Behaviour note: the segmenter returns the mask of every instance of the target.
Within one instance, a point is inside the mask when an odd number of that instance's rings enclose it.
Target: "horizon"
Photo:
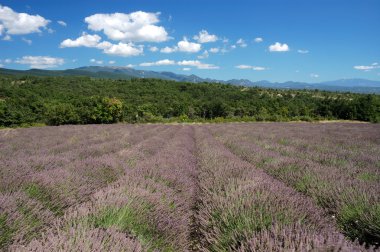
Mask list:
[[[123,69],[130,69],[138,71],[150,71],[160,73],[166,73],[164,72],[173,73],[178,75],[193,76],[200,77],[203,79],[208,79],[216,81],[221,81],[242,80],[247,80],[253,83],[264,82],[268,82],[274,84],[284,84],[290,82],[304,84],[323,84],[328,82],[332,82],[350,80],[368,81],[373,82],[378,82],[380,86],[380,80],[374,80],[362,78],[347,78],[335,79],[324,81],[317,81],[313,82],[299,81],[288,80],[282,81],[272,81],[265,79],[259,79],[257,80],[241,78],[219,79],[210,78],[206,76],[204,77],[199,76],[193,73],[177,73],[169,71],[163,70],[138,69],[128,66],[103,65],[85,65],[83,66],[79,66],[74,68],[50,69],[33,68],[21,69],[16,69],[0,67],[0,69],[23,71],[39,70],[54,71],[77,70],[77,69],[86,68],[96,67],[100,68]]]
[[[227,1],[219,1],[217,6],[211,1],[196,1],[186,5],[179,5],[170,0],[164,0],[159,2],[141,1],[115,1],[111,3],[98,0],[87,3],[80,3],[72,1],[56,1],[47,3],[35,0],[16,2],[7,0],[0,2],[0,67],[9,69],[24,70],[31,68],[54,70],[71,69],[89,65],[130,67],[137,70],[161,72],[165,71],[220,80],[241,79],[256,81],[317,83],[343,79],[361,79],[380,81],[380,35],[377,27],[380,22],[380,2],[375,0],[333,1],[300,1],[284,2],[279,0],[261,1],[242,1],[237,5],[232,5]],[[209,11],[217,7],[219,11]]]

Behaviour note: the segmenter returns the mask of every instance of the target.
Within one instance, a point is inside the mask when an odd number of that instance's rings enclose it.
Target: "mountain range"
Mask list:
[[[361,93],[373,93],[380,94],[380,81],[376,81],[363,79],[343,79],[331,81],[315,83],[295,82],[291,81],[285,82],[271,82],[263,80],[254,82],[247,79],[215,80],[217,79],[204,78],[194,75],[177,74],[172,72],[162,72],[139,70],[127,67],[99,66],[87,66],[79,68],[62,70],[43,70],[39,69],[19,70],[0,68],[0,74],[7,75],[16,75],[21,76],[25,75],[40,76],[86,76],[94,78],[124,79],[139,78],[154,78],[184,82],[199,83],[203,82],[229,84],[243,86],[247,86],[251,87],[255,86],[268,88],[287,89],[316,89],[330,91],[350,92]]]

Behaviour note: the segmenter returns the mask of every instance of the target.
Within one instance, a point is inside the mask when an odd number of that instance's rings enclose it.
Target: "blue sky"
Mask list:
[[[345,78],[361,78],[380,80],[380,0],[249,0],[244,1],[202,0],[183,1],[173,0],[96,0],[88,1],[0,0],[0,66],[15,69],[41,68],[50,69],[64,69],[90,65],[119,66],[128,66],[138,69],[175,72],[219,79],[244,78],[253,80],[317,82]]]

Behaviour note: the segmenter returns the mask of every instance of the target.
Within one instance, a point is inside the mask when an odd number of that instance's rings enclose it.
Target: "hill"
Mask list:
[[[247,87],[216,83],[193,83],[159,79],[133,78],[128,80],[116,79],[101,79],[86,77],[58,76],[26,76],[0,75],[0,126],[14,126],[37,123],[45,123],[53,125],[68,124],[109,123],[120,121],[131,122],[206,121],[212,120],[223,121],[273,121],[339,119],[370,121],[376,122],[380,120],[380,96],[348,93],[343,93],[309,90],[297,90],[271,89],[255,87]]]
[[[332,81],[316,83],[295,82],[291,81],[283,82],[271,82],[263,80],[254,82],[246,79],[241,79],[221,80],[206,78],[202,78],[196,75],[184,75],[166,71],[162,72],[139,70],[127,67],[107,66],[85,66],[76,69],[58,70],[42,70],[38,69],[22,70],[16,70],[0,68],[0,74],[22,76],[26,75],[37,76],[85,76],[95,78],[120,79],[143,78],[152,78],[177,81],[181,82],[202,83],[204,82],[215,83],[229,84],[241,86],[255,87],[253,86],[282,89],[308,89],[312,90],[316,89],[320,90],[346,92],[361,93],[373,93],[380,94],[380,81],[376,81],[363,79],[343,79]]]

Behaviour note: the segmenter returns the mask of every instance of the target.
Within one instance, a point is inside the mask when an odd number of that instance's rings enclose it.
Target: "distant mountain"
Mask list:
[[[127,67],[106,66],[86,66],[81,68],[62,70],[42,70],[38,69],[22,70],[16,70],[0,68],[0,74],[11,75],[17,75],[21,76],[25,75],[40,76],[85,76],[95,78],[120,79],[143,78],[154,78],[184,82],[199,83],[206,82],[228,84],[253,87],[253,86],[282,89],[317,89],[321,90],[345,92],[366,93],[375,93],[380,94],[380,81],[376,81],[363,79],[342,79],[333,81],[314,83],[295,82],[291,81],[279,83],[280,82],[270,82],[265,80],[253,82],[247,79],[242,79],[220,80],[200,77],[195,75],[190,75],[178,74],[171,72],[162,72],[139,70]]]

